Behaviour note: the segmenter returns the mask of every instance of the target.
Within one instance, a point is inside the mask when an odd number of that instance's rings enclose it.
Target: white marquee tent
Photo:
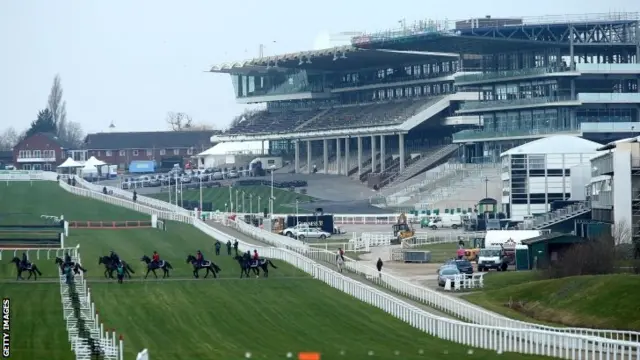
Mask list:
[[[95,156],[91,156],[85,163],[85,167],[88,166],[98,167],[101,166],[106,165],[106,163],[95,158]]]
[[[77,162],[70,157],[66,160],[60,165],[56,168],[64,169],[69,168],[78,168],[83,167],[83,165]]]

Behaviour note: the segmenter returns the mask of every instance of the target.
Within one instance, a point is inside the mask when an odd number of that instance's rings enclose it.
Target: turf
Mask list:
[[[248,350],[257,358],[284,358],[288,352],[315,350],[323,353],[323,359],[344,358],[356,359],[389,358],[398,350],[404,359],[440,359],[467,356],[468,348],[431,337],[377,309],[363,303],[318,281],[304,276],[297,270],[279,261],[268,279],[239,279],[238,266],[227,256],[216,257],[212,252],[213,240],[191,226],[169,222],[167,232],[152,229],[100,230],[71,230],[69,244],[80,243],[84,266],[89,269],[88,277],[94,300],[107,328],[114,328],[125,337],[125,358],[135,358],[135,352],[147,347],[154,359],[241,359]],[[15,186],[10,193],[2,192],[3,204],[10,204],[14,211],[25,213],[22,204],[28,205],[33,214],[44,212],[62,213],[66,210],[74,216],[84,215],[95,220],[94,216],[106,214],[110,217],[130,218],[130,211],[80,198],[47,186],[47,196],[57,199],[60,209],[30,196],[38,193],[26,186]],[[6,293],[21,302],[35,304],[31,311],[18,318],[19,326],[28,329],[42,324],[42,320],[56,305],[58,317],[62,319],[57,285],[34,303],[21,290],[50,284],[20,284],[8,289]],[[103,277],[96,258],[112,248],[123,258],[135,266],[137,278],[122,285],[94,281]],[[136,260],[143,254],[157,249],[163,257],[174,264],[174,277],[184,276],[184,280],[167,282],[139,280],[141,265]],[[208,258],[218,262],[223,269],[220,280],[186,281],[192,269],[185,263],[185,255],[202,249]],[[52,324],[45,328],[47,336],[33,337],[32,348],[64,353],[70,347],[66,341],[53,342],[52,337],[66,340],[64,324]],[[46,275],[57,274],[53,263],[42,254],[38,264]],[[483,359],[495,358],[495,352],[475,350],[472,357]],[[532,359],[537,357],[503,353],[505,359]],[[13,276],[11,267],[5,268],[3,259],[2,276]],[[47,305],[37,306],[41,300]],[[32,354],[24,358],[37,358]],[[0,205],[5,212],[7,205]]]
[[[16,284],[0,283],[0,292],[3,296],[11,298],[11,359],[16,360],[48,359],[57,360],[66,360],[74,357],[70,347],[61,308],[60,289],[58,284]]]
[[[568,326],[640,331],[640,319],[637,308],[637,290],[640,286],[640,277],[633,275],[621,275],[585,276],[571,277],[559,279],[535,281],[516,284],[518,276],[488,276],[486,280],[491,290],[476,293],[465,296],[467,300],[501,314],[521,320]],[[524,280],[527,276],[532,279],[534,275],[525,273],[520,280]]]
[[[458,244],[453,242],[448,243],[444,243],[430,244],[420,245],[415,248],[418,249],[427,250],[431,252],[431,262],[436,263],[440,263],[445,261],[456,257],[456,251],[458,248]]]
[[[268,200],[271,194],[271,188],[267,186],[244,186],[232,188],[232,192],[231,201],[235,203],[236,199],[236,191],[239,191],[237,211],[242,213],[242,192],[246,193],[244,204],[246,212],[262,212],[268,205]],[[315,200],[312,197],[286,190],[274,188],[274,213],[279,214],[295,213],[296,209],[296,198],[301,203],[305,203]],[[230,199],[228,186],[219,188],[202,188],[203,202],[212,202],[214,210],[225,211],[225,204],[229,205]],[[182,199],[192,201],[199,201],[200,197],[200,192],[198,188],[191,190],[183,190]],[[167,191],[162,193],[147,195],[169,202],[169,196]],[[260,197],[260,204],[258,204],[258,197]]]

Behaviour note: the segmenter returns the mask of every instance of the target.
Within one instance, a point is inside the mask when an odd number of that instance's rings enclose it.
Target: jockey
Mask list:
[[[23,252],[22,256],[22,260],[21,264],[23,268],[27,268],[29,263],[26,252]]]
[[[71,258],[68,252],[65,253],[64,262],[66,264],[71,264],[72,262]]]
[[[156,264],[154,265],[159,265],[160,261],[160,257],[156,250],[155,252],[154,250],[152,258],[152,263]]]
[[[199,249],[196,254],[196,255],[197,264],[201,267],[204,262],[204,259],[203,255]]]
[[[120,264],[120,260],[118,255],[112,250],[111,249],[110,256],[110,257],[114,265],[116,265]]]
[[[259,254],[258,254],[256,249],[254,249],[253,258],[253,260],[258,261],[259,259]]]

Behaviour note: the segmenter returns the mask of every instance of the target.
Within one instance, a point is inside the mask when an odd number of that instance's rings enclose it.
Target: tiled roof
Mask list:
[[[91,150],[141,149],[164,148],[166,149],[177,148],[183,148],[206,149],[211,147],[210,137],[220,131],[206,130],[208,131],[176,131],[154,132],[111,132],[88,134],[85,140],[85,148]]]

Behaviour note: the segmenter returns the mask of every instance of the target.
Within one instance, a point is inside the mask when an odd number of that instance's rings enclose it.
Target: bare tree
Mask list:
[[[168,112],[166,117],[166,121],[169,125],[173,131],[189,131],[193,124],[192,118],[188,114],[180,112]]]
[[[0,150],[12,150],[14,146],[19,142],[20,136],[13,127],[9,127],[3,131],[0,135]]]
[[[81,147],[84,140],[84,133],[81,125],[76,122],[71,121],[67,123],[67,127],[65,135],[65,141],[70,145],[77,148]]]

